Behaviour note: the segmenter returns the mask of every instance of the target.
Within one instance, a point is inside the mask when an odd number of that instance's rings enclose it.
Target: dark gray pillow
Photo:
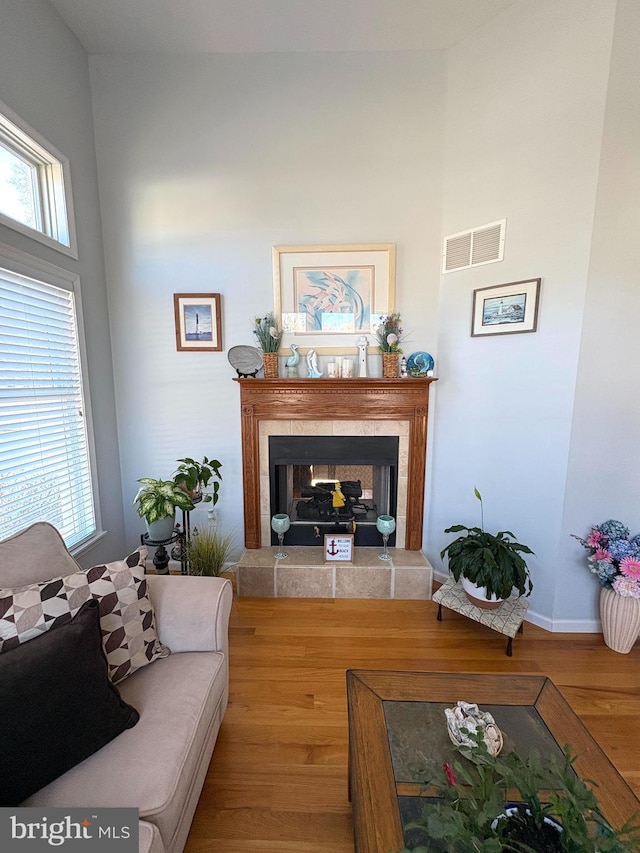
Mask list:
[[[72,620],[0,655],[0,758],[2,765],[0,776],[0,806],[15,806],[102,747],[126,729],[135,725],[140,717],[137,710],[123,701],[117,688],[109,680],[107,663],[102,644],[98,600],[92,599],[84,604]]]

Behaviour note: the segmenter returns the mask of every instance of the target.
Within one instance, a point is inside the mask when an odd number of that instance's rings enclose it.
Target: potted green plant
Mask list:
[[[394,312],[382,318],[380,323],[375,330],[375,334],[383,360],[383,378],[394,378],[398,376],[398,372],[399,356],[402,352],[400,345],[403,335],[403,330],[401,326],[401,316],[399,312]]]
[[[465,535],[458,537],[441,551],[441,559],[448,557],[449,570],[456,581],[462,578],[465,591],[474,604],[486,607],[497,606],[516,589],[519,595],[530,595],[533,585],[522,553],[530,554],[534,553],[529,547],[517,542],[513,533],[506,531],[490,534],[484,530],[484,523],[482,497],[475,487],[474,493],[481,506],[481,527],[467,527],[463,525],[454,525],[446,529],[444,533],[458,533],[465,530]]]
[[[263,317],[255,317],[254,323],[253,333],[263,353],[263,358],[264,374],[265,378],[278,378],[278,353],[284,331],[280,328],[274,312],[269,312]]]
[[[194,531],[187,545],[187,560],[189,574],[194,575],[219,577],[229,562],[234,543],[234,534],[206,529]]]
[[[210,459],[205,455],[201,463],[189,456],[178,460],[178,466],[173,475],[173,482],[189,494],[193,501],[212,502],[215,507],[219,498],[219,488],[222,477],[220,473],[221,463],[216,459]],[[211,481],[212,494],[204,494],[202,489],[206,489]]]
[[[189,512],[194,508],[194,504],[190,496],[172,480],[164,480],[145,477],[137,481],[142,484],[133,502],[136,507],[138,515],[145,520],[149,539],[156,542],[161,542],[170,539],[173,533],[176,507]]]
[[[504,850],[525,853],[629,853],[639,850],[640,829],[630,823],[616,831],[603,815],[594,790],[574,771],[572,749],[567,744],[562,760],[553,755],[544,758],[534,749],[524,758],[514,751],[502,756],[490,756],[479,733],[467,759],[444,764],[442,779],[436,781],[435,800],[423,806],[421,817],[405,826],[410,839],[417,839],[417,846],[407,847],[401,852],[442,853],[499,853]],[[513,803],[514,791],[518,791],[519,801]]]

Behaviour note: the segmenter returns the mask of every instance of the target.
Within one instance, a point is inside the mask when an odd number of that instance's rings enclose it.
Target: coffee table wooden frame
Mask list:
[[[592,737],[551,680],[543,676],[418,672],[348,670],[346,674],[349,724],[349,792],[353,809],[355,853],[388,853],[404,847],[403,833],[397,799],[399,794],[410,794],[409,785],[395,782],[382,701],[455,702],[461,699],[482,704],[523,705],[535,706],[558,745],[571,744],[577,757],[574,767],[582,778],[593,780],[598,785],[597,794],[604,815],[616,829],[640,812],[640,802]]]

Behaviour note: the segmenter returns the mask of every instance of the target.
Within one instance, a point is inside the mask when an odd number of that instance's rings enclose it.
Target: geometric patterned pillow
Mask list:
[[[171,651],[159,641],[155,625],[155,614],[147,590],[145,571],[147,548],[140,547],[125,559],[79,571],[67,576],[17,588],[0,590],[0,653],[40,635],[55,626],[71,621],[84,602],[92,597],[98,600],[103,646],[109,666],[109,676],[113,684],[117,684],[133,672],[157,659],[169,655]]]

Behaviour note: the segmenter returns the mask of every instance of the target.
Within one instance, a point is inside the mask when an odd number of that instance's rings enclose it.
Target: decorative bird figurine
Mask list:
[[[290,345],[293,354],[286,360],[287,376],[290,378],[298,378],[298,364],[300,360],[300,356],[298,352],[298,345],[294,343]]]

